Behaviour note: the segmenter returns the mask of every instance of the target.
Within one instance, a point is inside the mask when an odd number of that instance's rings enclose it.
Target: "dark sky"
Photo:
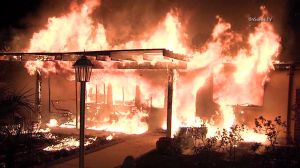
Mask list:
[[[227,21],[232,24],[232,29],[237,32],[247,34],[251,29],[251,25],[248,21],[248,16],[260,16],[259,5],[265,5],[271,14],[275,28],[282,38],[282,47],[281,60],[300,60],[300,52],[299,48],[300,40],[300,5],[299,0],[290,1],[280,0],[146,0],[103,0],[101,6],[96,9],[92,15],[95,21],[100,21],[104,25],[106,29],[114,34],[108,37],[109,42],[116,41],[124,42],[129,39],[137,39],[142,37],[146,28],[149,32],[165,15],[171,9],[177,9],[180,15],[180,20],[184,27],[189,39],[188,43],[192,46],[200,46],[208,39],[213,27],[216,22],[215,16],[219,15]],[[62,15],[69,10],[69,6],[72,0],[0,0],[0,49],[5,51],[5,48],[19,48],[15,46],[9,47],[11,42],[16,35],[21,35],[27,38],[22,39],[30,39],[32,33],[37,31],[43,27],[47,22],[48,17]]]

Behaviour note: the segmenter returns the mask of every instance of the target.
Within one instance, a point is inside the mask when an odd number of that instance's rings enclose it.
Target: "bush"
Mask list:
[[[282,129],[286,128],[286,122],[284,122],[281,120],[281,116],[278,116],[273,120],[274,121],[265,119],[263,116],[259,116],[261,117],[255,118],[255,126],[254,131],[257,133],[261,133],[266,135],[269,142],[269,146],[266,147],[267,150],[270,151],[268,150],[274,151],[275,149],[275,145],[278,144],[278,136],[282,130]]]
[[[31,113],[34,112],[34,103],[33,98],[34,94],[31,93],[32,89],[26,90],[21,90],[17,91],[12,89],[8,89],[8,87],[1,86],[0,89],[0,122],[5,125],[8,125],[12,124],[13,125],[20,124],[23,126],[25,119],[30,124],[29,120],[31,120]],[[14,91],[9,91],[12,90]]]
[[[220,144],[220,148],[221,148],[229,153],[229,156],[230,160],[234,160],[235,162],[236,148],[241,141],[243,141],[243,139],[241,136],[241,132],[243,132],[245,128],[244,125],[235,125],[231,127],[229,131],[225,129],[223,129],[223,130],[220,136],[221,136]]]

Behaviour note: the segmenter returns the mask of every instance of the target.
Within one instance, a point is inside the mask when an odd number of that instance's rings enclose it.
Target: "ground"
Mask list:
[[[123,142],[101,150],[96,152],[85,155],[85,168],[112,168],[120,166],[123,162],[126,157],[128,156],[132,156],[136,158],[142,155],[155,149],[155,146],[156,142],[159,138],[160,137],[164,136],[164,134],[158,133],[147,133],[147,134],[132,136],[129,137]],[[55,168],[73,168],[78,167],[79,162],[78,158],[53,166]]]

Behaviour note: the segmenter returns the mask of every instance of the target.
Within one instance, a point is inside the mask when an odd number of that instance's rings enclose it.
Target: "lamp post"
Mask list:
[[[79,82],[80,82],[80,144],[79,149],[80,147],[79,156],[79,166],[80,168],[84,168],[84,135],[85,123],[84,125],[85,119],[85,98],[86,82],[89,82],[91,75],[93,65],[89,59],[88,60],[86,56],[81,56],[74,64],[76,81]]]

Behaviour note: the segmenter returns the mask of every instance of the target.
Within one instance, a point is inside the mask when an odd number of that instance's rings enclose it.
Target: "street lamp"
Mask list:
[[[79,160],[79,164],[80,168],[84,168],[84,135],[85,123],[84,125],[85,119],[85,98],[86,82],[89,82],[90,80],[93,65],[91,62],[86,56],[81,56],[74,64],[76,81],[79,82],[80,82],[80,115],[80,145]]]

